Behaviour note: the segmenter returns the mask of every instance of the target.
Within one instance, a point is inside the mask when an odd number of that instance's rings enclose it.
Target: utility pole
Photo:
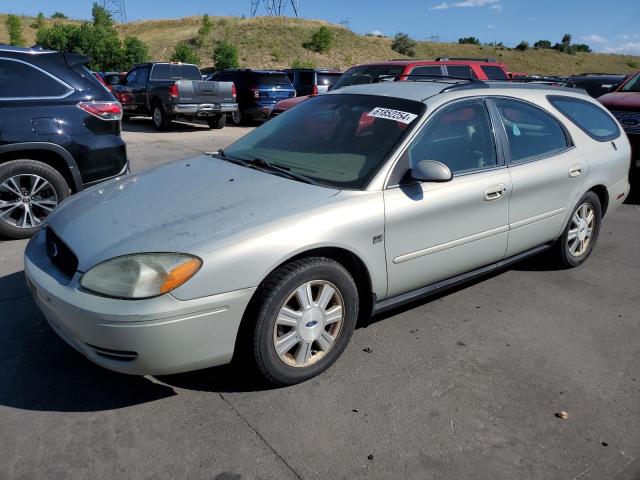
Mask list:
[[[110,13],[113,19],[120,23],[127,23],[127,18],[126,11],[125,0],[101,0],[100,3],[102,7]]]
[[[299,0],[251,0],[251,9],[250,13],[252,17],[256,16],[261,5],[263,5],[267,16],[284,16],[287,6],[290,6],[295,17],[299,17]]]

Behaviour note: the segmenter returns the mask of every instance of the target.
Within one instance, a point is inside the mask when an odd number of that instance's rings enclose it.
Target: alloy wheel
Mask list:
[[[32,228],[40,226],[49,214],[58,204],[58,198],[55,190],[49,181],[38,175],[32,174],[18,174],[9,178],[0,184],[0,219],[11,226],[19,228]]]
[[[567,237],[567,246],[570,254],[574,257],[580,257],[587,252],[592,237],[594,232],[595,222],[595,213],[593,207],[590,203],[583,203],[577,208],[572,217]]]
[[[288,297],[278,312],[273,331],[273,344],[278,357],[286,364],[293,367],[306,367],[316,362],[325,356],[334,346],[342,328],[344,317],[344,302],[341,294],[337,287],[329,282],[322,280],[315,280],[304,283],[294,290]]]

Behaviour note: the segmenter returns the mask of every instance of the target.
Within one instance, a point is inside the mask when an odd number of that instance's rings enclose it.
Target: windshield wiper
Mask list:
[[[272,171],[295,180],[314,185],[319,185],[317,182],[301,174],[293,172],[287,167],[282,166],[271,163],[261,158],[255,158],[249,161],[245,161],[247,164],[260,169]]]
[[[216,156],[226,161],[240,165],[245,166],[250,162],[234,157],[228,156],[230,155],[225,154],[224,150],[220,149],[217,153],[213,153],[212,155]]]

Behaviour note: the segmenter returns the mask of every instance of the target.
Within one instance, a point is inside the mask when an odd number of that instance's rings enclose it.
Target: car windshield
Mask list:
[[[403,72],[404,67],[402,66],[374,65],[369,65],[365,66],[355,67],[350,69],[342,75],[338,81],[333,85],[332,90],[334,90],[352,85],[369,84],[379,77],[388,75],[392,76],[399,75]]]
[[[247,161],[260,159],[311,179],[320,184],[337,188],[360,189],[365,187],[382,165],[392,150],[416,122],[426,107],[420,102],[397,98],[367,95],[338,94],[319,96],[306,101],[271,120],[234,143],[224,151],[226,156]]]
[[[640,71],[635,74],[635,76],[630,79],[623,86],[620,90],[620,91],[629,92],[640,92]]]

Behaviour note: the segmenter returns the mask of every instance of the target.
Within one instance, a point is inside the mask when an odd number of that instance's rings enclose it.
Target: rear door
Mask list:
[[[587,164],[583,157],[577,152],[568,133],[561,123],[548,112],[530,103],[510,98],[496,98],[489,101],[495,114],[501,119],[501,131],[506,139],[506,148],[513,189],[510,201],[509,214],[510,229],[507,256],[511,256],[555,239],[562,230],[568,209],[572,208],[575,200],[587,175]]]
[[[506,253],[508,234],[508,198],[511,192],[510,176],[494,138],[494,129],[485,103],[481,100],[462,100],[454,103],[436,112],[408,148],[394,169],[388,187],[384,191],[386,223],[385,238],[388,278],[388,297],[404,293],[501,260]],[[418,183],[407,180],[407,170],[422,160],[436,160],[448,165],[454,175],[452,181],[440,183],[424,182]]]

